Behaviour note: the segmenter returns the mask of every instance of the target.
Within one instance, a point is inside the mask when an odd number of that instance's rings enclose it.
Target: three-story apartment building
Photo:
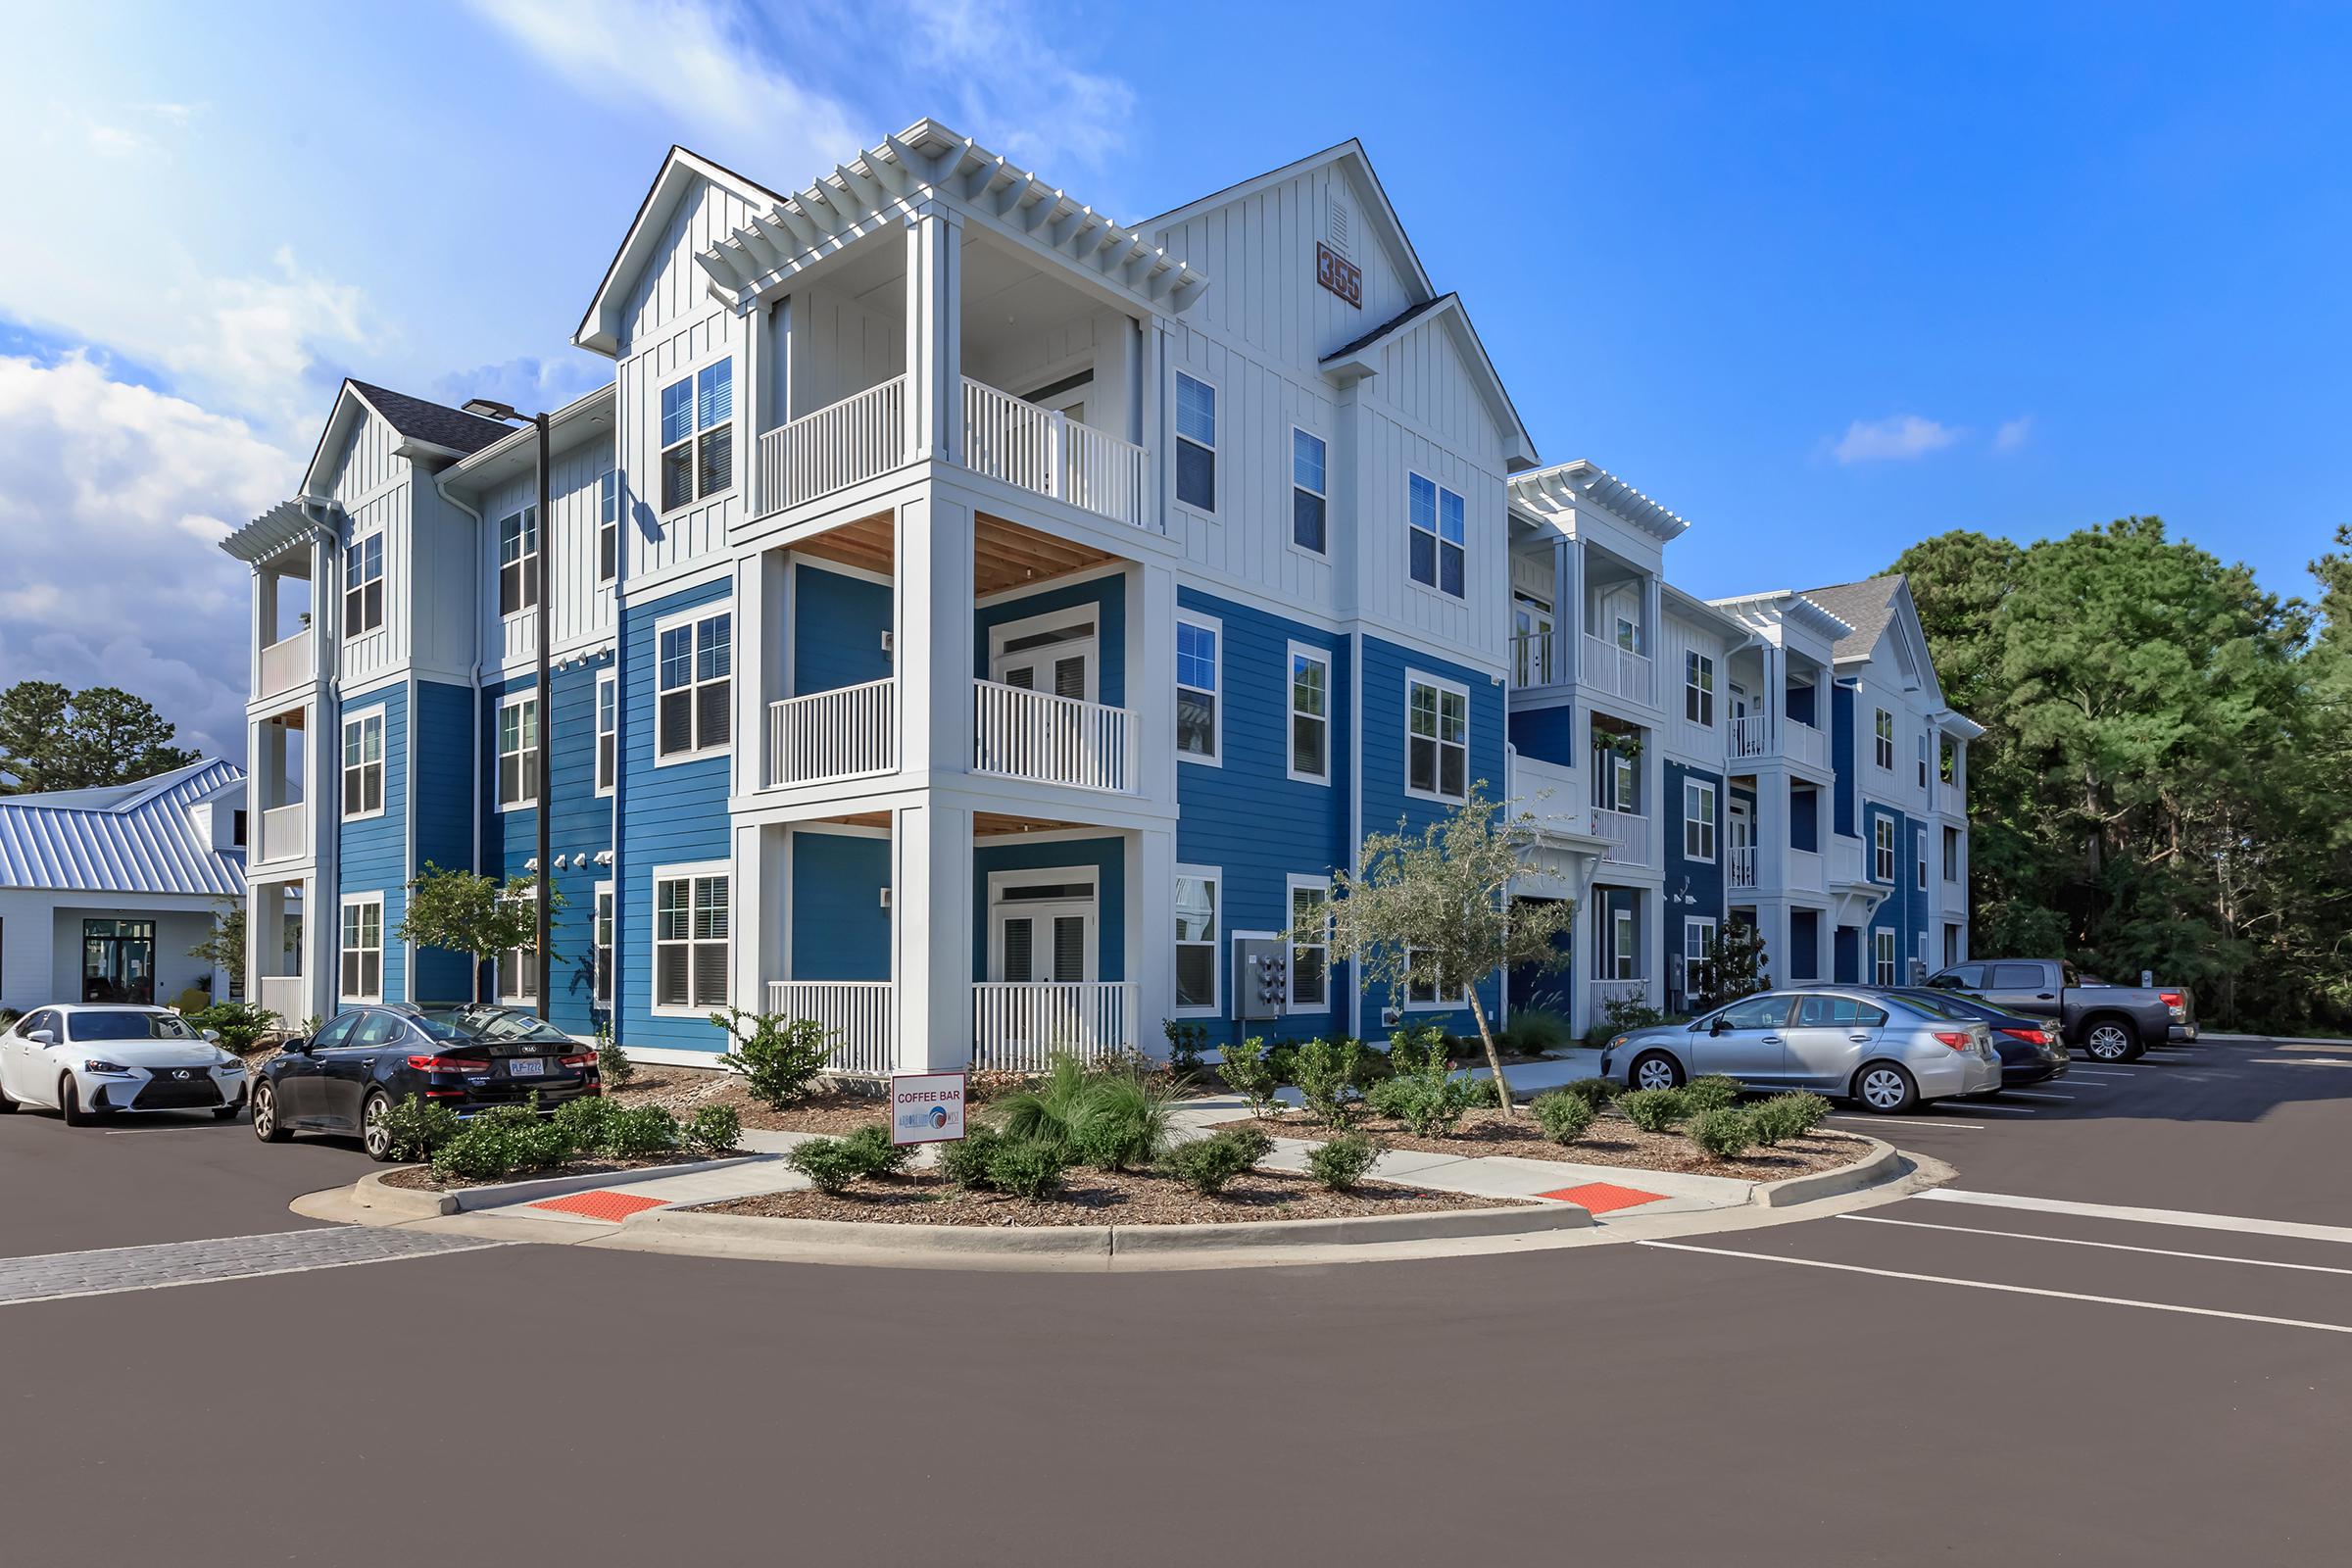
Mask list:
[[[548,1012],[575,1034],[608,1024],[634,1055],[697,1060],[724,1044],[708,1015],[729,1004],[823,1020],[850,1070],[1039,1066],[1054,1049],[1156,1048],[1164,1019],[1257,1034],[1376,1033],[1402,1017],[1468,1029],[1461,1003],[1419,983],[1371,995],[1314,933],[1332,875],[1369,830],[1428,822],[1477,788],[1527,800],[1548,834],[1524,896],[1578,899],[1592,913],[1565,977],[1493,988],[1491,1009],[1549,999],[1584,1023],[1616,992],[1670,1003],[1703,921],[1753,918],[1801,974],[1890,902],[1965,946],[1964,901],[1856,885],[1841,904],[1834,840],[1934,824],[1938,800],[1853,772],[1841,712],[1888,701],[1924,736],[1934,688],[1906,598],[1890,591],[1871,633],[1817,593],[1707,604],[1665,585],[1662,551],[1687,524],[1589,464],[1544,468],[1459,298],[1435,286],[1356,143],[1332,148],[1130,228],[928,121],[791,193],[672,149],[573,336],[614,364],[612,383],[550,416],[549,515],[540,517],[533,435],[356,381],[342,388],[301,490],[226,542],[254,570],[252,928],[300,938],[253,944],[256,995],[291,1019],[364,1000],[539,1002],[527,955],[484,965],[400,940],[407,883],[429,865],[549,877],[560,894]],[[541,774],[546,774],[551,866],[535,863]],[[1944,715],[1954,795],[1965,735]]]

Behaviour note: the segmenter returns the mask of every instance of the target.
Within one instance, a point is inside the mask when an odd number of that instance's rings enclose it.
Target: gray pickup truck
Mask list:
[[[2148,1044],[2197,1040],[2191,993],[2181,987],[2120,987],[2082,978],[2072,964],[2059,959],[1978,959],[1948,967],[1927,978],[1927,986],[1968,992],[2014,1013],[2058,1020],[2064,1040],[2100,1061],[2124,1061],[2138,1058]]]

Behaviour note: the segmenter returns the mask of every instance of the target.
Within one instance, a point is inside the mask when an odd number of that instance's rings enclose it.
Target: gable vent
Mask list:
[[[1327,197],[1327,241],[1333,251],[1344,260],[1352,261],[1352,213],[1348,200],[1335,189]]]

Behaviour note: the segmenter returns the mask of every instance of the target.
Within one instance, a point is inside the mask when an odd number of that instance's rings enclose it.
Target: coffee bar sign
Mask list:
[[[1359,310],[1362,305],[1362,274],[1359,268],[1340,256],[1327,243],[1317,242],[1317,266],[1318,283]]]
[[[966,1075],[959,1073],[894,1075],[890,1081],[892,1143],[900,1145],[956,1141],[965,1137]]]

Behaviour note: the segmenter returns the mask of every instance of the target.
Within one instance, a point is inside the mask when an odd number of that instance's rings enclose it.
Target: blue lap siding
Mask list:
[[[792,622],[793,695],[808,695],[887,678],[892,672],[892,661],[882,644],[893,623],[893,591],[890,585],[802,563],[797,564]]]
[[[472,870],[475,865],[475,693],[468,687],[437,682],[417,682],[415,695],[415,841],[412,873],[420,873],[429,865],[446,870]],[[466,956],[421,947],[414,952],[410,998],[420,1004],[468,1001],[471,996]]]
[[[988,879],[992,872],[1037,870],[1060,867],[1091,867],[1097,872],[1098,978],[1104,981],[1125,980],[1125,840],[1112,837],[977,847],[974,856],[974,980],[989,978],[990,913],[988,904]],[[1140,1020],[1138,1037],[1145,1046],[1156,1045],[1157,1020]]]
[[[603,659],[552,672],[552,697],[541,732],[551,795],[550,849],[559,865],[552,870],[552,888],[561,901],[551,919],[550,1022],[573,1035],[592,1035],[597,1024],[593,1000],[595,884],[611,874],[594,861],[597,853],[612,847],[612,800],[595,794],[595,693],[598,674],[611,664]],[[485,685],[481,695],[483,869],[503,879],[528,878],[536,852],[536,807],[530,804],[498,809],[498,715],[506,698],[535,690],[534,675]],[[494,966],[485,966],[482,995],[491,999],[496,979]]]
[[[407,953],[394,934],[404,917],[408,872],[409,759],[410,752],[409,696],[406,684],[394,684],[341,702],[340,720],[353,720],[380,710],[383,717],[383,810],[377,815],[339,823],[337,881],[339,894],[381,893],[383,901],[381,999],[387,1003],[408,1000]],[[337,794],[328,805],[339,810],[342,732],[340,721],[330,741],[338,761]],[[333,914],[340,947],[340,899]]]
[[[1082,608],[1094,611],[1098,653],[1098,701],[1110,706],[1124,706],[1125,577],[1116,573],[977,608],[975,614],[975,676],[988,679],[992,667],[991,633],[997,626],[1057,612]]]
[[[892,844],[886,835],[837,833],[800,829],[791,838],[790,976],[802,980],[886,980],[891,978],[891,911],[881,902],[881,892],[891,883]]]

